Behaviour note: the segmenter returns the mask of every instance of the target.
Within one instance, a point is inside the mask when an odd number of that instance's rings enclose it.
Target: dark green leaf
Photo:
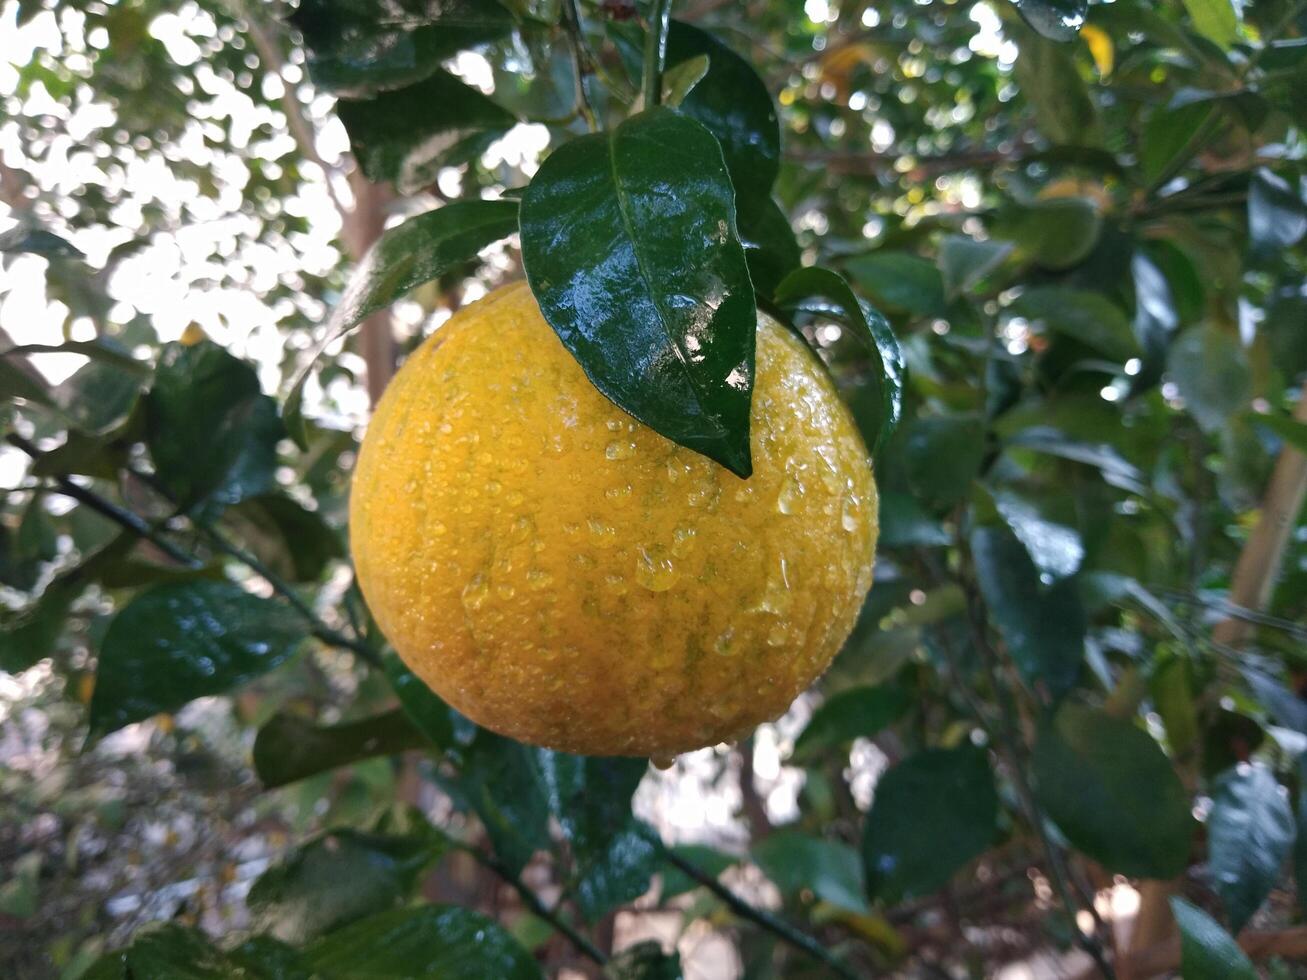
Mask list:
[[[949,507],[966,498],[971,493],[971,484],[980,471],[985,452],[985,424],[978,415],[959,415],[915,419],[907,429],[903,446],[904,458],[909,484],[917,495],[942,507]]]
[[[1286,791],[1269,768],[1260,764],[1240,764],[1217,777],[1213,786],[1212,805],[1206,821],[1212,886],[1222,901],[1234,933],[1241,931],[1275,885],[1295,837],[1295,820]]]
[[[1094,202],[1081,198],[1053,198],[1034,202],[1001,213],[993,228],[995,237],[1010,239],[1018,245],[1023,256],[1044,267],[1056,270],[1070,268],[1086,258],[1097,243],[1103,223]]]
[[[1007,643],[1009,653],[1027,683],[1044,688],[1056,699],[1071,689],[1079,677],[1085,650],[1086,618],[1072,579],[1064,579],[1044,589],[1038,570],[1017,538],[1005,528],[979,527],[972,532],[971,545],[979,582],[992,618]]]
[[[677,110],[702,123],[720,143],[727,170],[741,203],[741,212],[747,210],[749,202],[768,196],[779,169],[780,137],[775,107],[763,82],[750,64],[711,35],[687,23],[672,21],[668,35],[665,63],[670,69],[704,54],[710,61],[705,76],[682,101]]]
[[[1297,179],[1292,183],[1266,168],[1259,168],[1250,181],[1248,203],[1248,227],[1252,246],[1254,250],[1273,254],[1297,244],[1307,233],[1307,206],[1301,181]]]
[[[1181,169],[1197,148],[1195,134],[1209,126],[1209,118],[1218,111],[1211,100],[1185,103],[1174,107],[1160,107],[1154,110],[1147,123],[1143,134],[1141,160],[1144,175],[1150,182],[1157,183]]]
[[[446,843],[441,837],[388,837],[342,828],[325,833],[296,849],[288,859],[263,873],[249,891],[247,901],[257,930],[265,931],[286,942],[301,944],[367,915],[396,906],[411,893],[419,872],[442,851]]]
[[[886,490],[880,494],[880,534],[877,545],[882,548],[925,547],[945,547],[954,540],[946,527],[927,512],[914,495]]]
[[[1297,421],[1287,415],[1261,414],[1255,414],[1250,418],[1255,424],[1268,430],[1273,433],[1287,445],[1292,446],[1302,453],[1307,454],[1307,423]]]
[[[1184,5],[1198,33],[1222,48],[1227,49],[1236,40],[1238,27],[1238,13],[1231,0],[1184,0]]]
[[[1174,895],[1170,900],[1170,906],[1180,930],[1181,940],[1181,973],[1185,980],[1257,980],[1259,975],[1251,961],[1231,936],[1208,914],[1180,897]]]
[[[1140,471],[1120,455],[1116,449],[1106,444],[1092,444],[1072,439],[1056,429],[1046,426],[1035,426],[1016,433],[1006,444],[1011,447],[1023,448],[1092,466],[1099,469],[1109,484],[1146,495],[1149,491],[1144,483],[1144,476]]]
[[[795,269],[775,288],[774,301],[783,307],[808,309],[807,302],[817,296],[827,301],[811,308],[821,315],[835,318],[851,330],[856,341],[866,347],[880,367],[879,373],[873,365],[867,387],[871,395],[869,411],[859,414],[859,424],[868,446],[874,454],[883,446],[898,424],[902,411],[904,375],[904,361],[898,342],[888,323],[880,313],[858,299],[842,276],[828,269],[817,267]]]
[[[480,153],[493,139],[515,125],[514,117],[477,90],[440,68],[421,80],[401,89],[385,92],[364,100],[340,99],[335,109],[349,136],[352,149],[369,181],[393,181],[401,193],[411,193],[434,182],[441,166],[458,164]]]
[[[901,252],[881,251],[851,258],[846,264],[850,277],[874,301],[884,308],[904,311],[921,317],[942,313],[945,303],[945,292],[942,276],[935,264],[918,256]]]
[[[385,231],[360,262],[341,301],[334,310],[323,339],[293,385],[284,405],[287,429],[302,449],[308,448],[302,413],[303,388],[314,363],[328,345],[372,314],[386,308],[410,290],[474,258],[481,249],[513,233],[517,227],[518,205],[511,201],[478,200],[455,202],[415,217]]]
[[[24,671],[51,654],[63,631],[70,606],[84,590],[85,584],[64,578],[53,581],[35,602],[16,615],[0,620],[0,670],[12,673]]]
[[[608,980],[682,980],[682,971],[679,952],[664,953],[658,940],[647,940],[624,949],[605,965],[603,975]]]
[[[1073,39],[1083,24],[1088,10],[1088,0],[1017,0],[1018,9],[1027,22],[1045,37],[1057,41],[1065,41]]]
[[[1122,310],[1099,293],[1046,286],[1027,290],[1008,309],[1009,313],[1043,325],[1046,329],[1069,336],[1119,362],[1123,362],[1140,352],[1131,326]]]
[[[528,281],[546,319],[598,389],[619,406],[671,440],[714,459],[742,477],[750,475],[749,422],[757,315],[743,248],[736,233],[734,196],[716,141],[700,124],[669,109],[657,108],[633,116],[609,132],[576,138],[550,155],[532,181],[521,204],[522,251]]]
[[[662,79],[662,104],[672,108],[678,107],[699,82],[703,80],[710,66],[709,55],[701,54],[680,63],[666,70]]]
[[[778,205],[770,198],[762,198],[744,205],[739,214],[739,230],[754,288],[759,296],[773,298],[779,284],[787,274],[799,267],[801,259],[799,246],[788,219]]]
[[[1265,318],[1259,329],[1259,333],[1267,338],[1272,354],[1272,361],[1285,376],[1294,379],[1307,372],[1307,293],[1287,292],[1278,296],[1271,302]]]
[[[315,942],[305,952],[304,959],[311,969],[340,980],[373,980],[383,977],[402,977],[414,980],[540,980],[543,974],[529,954],[497,922],[467,908],[425,904],[416,908],[384,912],[351,924]]]
[[[798,831],[781,831],[770,835],[754,845],[751,856],[771,881],[786,895],[794,896],[808,889],[818,898],[845,909],[860,913],[868,911],[861,864],[854,849],[843,843],[810,836]]]
[[[403,711],[397,709],[380,715],[330,726],[320,726],[291,715],[277,714],[260,729],[256,737],[252,753],[255,772],[265,787],[273,788],[294,782],[319,773],[374,757],[392,755],[409,749],[425,747],[426,743],[422,735]]]
[[[246,944],[231,953],[224,953],[217,949],[202,932],[174,923],[153,926],[138,934],[128,948],[102,957],[82,976],[88,980],[212,980],[307,980],[309,974],[299,966],[295,952],[271,940]]]
[[[231,582],[201,581],[162,585],[139,594],[112,619],[99,652],[95,690],[90,706],[91,732],[102,734],[162,712],[172,712],[197,697],[224,693],[281,664],[294,654],[308,634],[301,618],[287,605],[250,594]]]
[[[1169,878],[1181,873],[1187,863],[1194,827],[1188,795],[1171,764],[1154,740],[1130,721],[1075,704],[1065,704],[1052,722],[1041,727],[1032,758],[1032,771],[1036,779],[1036,795],[1048,815],[1075,847],[1111,871],[1139,877]]]
[[[532,749],[482,728],[466,750],[457,786],[485,827],[497,855],[511,873],[519,873],[537,851],[549,845],[547,822],[550,812],[549,802]]]
[[[1019,54],[1013,71],[1023,94],[1033,108],[1040,132],[1052,143],[1079,147],[1102,145],[1102,136],[1097,112],[1069,47],[1026,30],[1017,22],[1012,33],[1018,43]],[[1029,15],[1029,6],[1023,5],[1022,10]]]
[[[1001,265],[1012,253],[1015,247],[1012,242],[991,240],[980,241],[959,235],[948,235],[940,243],[937,261],[947,298],[953,298],[975,285]]]
[[[116,364],[98,360],[91,360],[53,390],[52,399],[72,425],[89,434],[104,433],[119,426],[132,412],[138,401],[142,384],[142,377],[138,369],[126,369]]]
[[[851,687],[832,696],[819,707],[795,742],[793,760],[796,764],[813,759],[832,749],[848,743],[859,737],[871,737],[903,715],[911,703],[906,691],[895,685]]]
[[[1133,325],[1134,334],[1144,353],[1146,365],[1141,374],[1136,376],[1133,388],[1138,389],[1155,384],[1159,376],[1163,357],[1180,322],[1180,318],[1168,280],[1159,265],[1147,254],[1141,250],[1132,255],[1131,270],[1135,289],[1136,309]]]
[[[439,68],[440,62],[459,51],[507,34],[514,25],[508,11],[492,0],[436,0],[419,4],[381,6],[362,0],[301,0],[292,15],[292,23],[302,32],[310,52],[309,70],[316,87],[336,95],[357,98],[418,82]]]
[[[42,377],[34,371],[25,371],[14,362],[4,356],[0,356],[0,398],[7,402],[12,399],[17,399],[48,407],[54,407],[53,395],[48,385]]]
[[[1010,529],[1025,548],[1039,573],[1041,580],[1057,580],[1073,575],[1078,571],[1085,555],[1085,548],[1078,531],[1045,513],[1038,502],[1007,489],[995,489],[992,494],[996,509]]]
[[[1203,429],[1210,432],[1218,430],[1230,416],[1246,407],[1252,397],[1252,379],[1245,351],[1236,337],[1214,325],[1206,324],[1185,330],[1172,345],[1167,358],[1167,373],[1176,385],[1188,411]]]
[[[43,477],[77,474],[113,480],[127,461],[129,446],[127,441],[116,432],[106,436],[88,434],[75,429],[69,429],[62,444],[45,452],[31,464],[31,475]]]
[[[452,709],[403,663],[397,654],[388,650],[382,655],[383,668],[403,708],[413,723],[439,748],[451,748],[455,742]]]
[[[30,253],[48,257],[73,258],[84,258],[83,253],[69,242],[53,233],[41,228],[35,228],[21,222],[0,235],[0,253]]]
[[[270,490],[275,486],[276,446],[283,432],[273,401],[262,394],[253,368],[210,341],[190,345],[172,343],[164,349],[154,383],[146,399],[146,438],[158,479],[182,508],[192,507],[210,495],[222,503],[232,504]]]
[[[945,885],[955,872],[995,842],[998,801],[985,751],[968,744],[952,749],[930,749],[908,757],[881,777],[864,828],[862,847],[868,894],[892,904],[907,898],[928,894]]]
[[[344,550],[337,534],[316,511],[311,511],[289,496],[274,493],[250,497],[227,512],[227,520],[236,522],[242,540],[262,562],[283,578],[297,582],[311,582],[319,579],[331,560],[344,557]]]

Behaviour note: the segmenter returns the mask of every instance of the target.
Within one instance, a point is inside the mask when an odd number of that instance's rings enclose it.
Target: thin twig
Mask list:
[[[644,108],[649,109],[660,104],[661,96],[662,73],[665,59],[667,37],[669,29],[671,0],[653,0],[644,50],[644,61],[642,71],[642,89]]]
[[[664,859],[699,884],[707,888],[739,916],[752,922],[775,935],[782,940],[823,963],[846,980],[857,980],[858,975],[845,963],[822,945],[818,940],[767,911],[756,907],[738,896],[714,877],[672,850],[659,844]]]
[[[148,541],[173,560],[188,568],[196,568],[202,564],[196,557],[183,551],[161,535],[160,531],[138,515],[115,504],[94,491],[74,483],[65,476],[56,476],[51,478],[58,492],[82,503],[131,532]],[[15,433],[6,435],[6,441],[35,460],[41,459],[44,454],[33,443]]]
[[[532,913],[547,922],[567,938],[580,953],[601,966],[607,963],[609,958],[590,940],[543,903],[535,893],[496,859],[473,847],[463,849],[480,864],[498,876],[515,890]]]
[[[576,95],[576,105],[577,111],[586,123],[589,130],[594,133],[600,129],[597,116],[587,94],[585,83],[586,76],[593,73],[592,67],[581,24],[580,17],[575,0],[563,0],[561,7],[561,20],[572,50]]]

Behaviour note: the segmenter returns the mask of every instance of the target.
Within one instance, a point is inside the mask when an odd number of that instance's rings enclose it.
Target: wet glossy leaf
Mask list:
[[[710,457],[742,477],[750,475],[749,414],[754,372],[756,309],[744,253],[736,231],[734,196],[716,141],[700,124],[671,110],[658,107],[633,116],[609,132],[579,137],[553,152],[533,179],[521,204],[522,249],[527,278],[545,317],[598,389],[620,407],[671,440]]]
[[[738,195],[741,214],[750,209],[750,202],[768,196],[779,169],[780,137],[775,107],[764,83],[748,62],[708,33],[689,24],[673,20],[669,28],[665,63],[670,69],[705,54],[709,60],[707,73],[679,104],[678,111],[698,120],[717,138],[733,185]]]
[[[376,716],[329,726],[320,726],[301,718],[285,714],[277,714],[261,728],[256,737],[252,754],[255,771],[265,788],[275,788],[333,769],[378,756],[392,755],[408,749],[428,747],[425,739],[403,711],[397,709]]]
[[[1043,513],[1038,503],[1007,489],[996,489],[992,494],[996,508],[1006,524],[1025,548],[1042,579],[1057,580],[1073,575],[1078,571],[1085,555],[1085,549],[1078,531]]]
[[[871,737],[903,715],[911,703],[906,691],[896,685],[854,687],[832,695],[816,711],[794,744],[793,761],[797,764],[816,758],[859,737]]]
[[[1123,362],[1140,352],[1132,329],[1123,311],[1101,294],[1087,291],[1045,287],[1026,290],[1008,309],[1009,314],[1022,317],[1051,331],[1071,337],[1116,361]]]
[[[985,427],[982,418],[972,415],[959,415],[916,419],[906,430],[903,447],[908,483],[916,494],[942,508],[947,508],[966,498],[971,493],[971,483],[979,473],[985,453]]]
[[[930,749],[908,757],[881,776],[864,828],[862,851],[869,895],[891,904],[908,898],[928,894],[942,887],[961,867],[988,848],[995,840],[998,800],[985,751],[970,745],[949,749]]]
[[[809,267],[794,270],[776,287],[774,301],[784,308],[809,310],[837,320],[852,332],[854,339],[865,347],[879,364],[881,371],[872,370],[867,385],[870,394],[868,410],[859,414],[859,425],[868,446],[875,455],[898,426],[902,411],[904,376],[903,356],[896,337],[884,317],[857,297],[842,276],[826,268]]]
[[[301,32],[310,51],[308,66],[315,87],[339,96],[361,97],[419,82],[438,68],[441,61],[464,49],[510,33],[514,23],[508,11],[492,0],[437,0],[419,5],[378,6],[365,0],[301,0],[290,19]]]
[[[1253,250],[1272,253],[1296,245],[1307,233],[1307,203],[1302,180],[1296,177],[1292,183],[1267,168],[1260,168],[1253,175],[1249,185],[1248,208],[1248,225]]]
[[[517,227],[518,204],[511,201],[480,200],[456,202],[409,219],[383,233],[359,264],[325,331],[325,336],[291,388],[285,403],[286,428],[303,450],[308,446],[302,413],[303,388],[313,365],[328,345],[378,311],[383,310],[413,288],[438,277],[461,264],[474,259],[483,248],[513,233]]]
[[[1017,8],[1028,23],[1044,36],[1056,41],[1065,41],[1073,39],[1085,20],[1089,5],[1087,0],[1017,0]]]
[[[52,399],[72,425],[89,434],[104,433],[119,426],[131,413],[137,404],[144,379],[138,369],[125,369],[109,362],[93,360],[80,368],[52,391]]]
[[[447,843],[442,837],[396,837],[364,833],[347,827],[326,832],[296,849],[285,861],[264,872],[251,887],[247,900],[256,930],[298,945],[367,915],[393,907],[410,895],[420,871],[442,852]]]
[[[808,889],[819,899],[856,912],[868,911],[861,865],[856,850],[843,843],[819,838],[797,831],[781,831],[770,835],[753,846],[752,857],[767,876],[785,895],[796,895]]]
[[[1076,848],[1101,863],[1110,871],[1139,877],[1170,878],[1186,867],[1194,826],[1188,795],[1172,765],[1155,741],[1132,721],[1075,704],[1065,704],[1052,721],[1041,726],[1031,761],[1036,795],[1049,817]]]
[[[1180,322],[1180,318],[1169,282],[1159,265],[1143,250],[1135,252],[1131,260],[1131,271],[1135,289],[1136,311],[1132,326],[1136,338],[1143,352],[1144,366],[1133,382],[1133,390],[1141,390],[1156,383],[1159,377],[1165,353]]]
[[[463,754],[463,762],[457,788],[480,818],[500,860],[513,873],[519,873],[537,851],[549,846],[548,823],[550,804],[532,749],[481,728]]]
[[[438,747],[449,748],[455,744],[454,727],[452,709],[403,663],[397,654],[388,650],[382,657],[383,668],[404,710],[417,728]]]
[[[943,547],[949,545],[953,539],[947,528],[938,520],[926,511],[913,494],[886,490],[880,494],[880,534],[878,546],[884,548],[919,547]]]
[[[152,388],[145,401],[146,439],[158,478],[182,509],[191,508],[210,495],[228,505],[271,490],[275,486],[276,445],[284,433],[273,401],[262,394],[253,368],[210,341],[190,345],[175,343],[165,346]]]
[[[661,104],[675,109],[705,76],[710,66],[710,59],[705,53],[684,61],[666,70],[663,75]]]
[[[441,166],[458,164],[478,154],[495,138],[516,124],[513,116],[477,90],[440,68],[417,83],[362,100],[340,99],[335,109],[349,136],[351,147],[366,177],[373,182],[393,181],[401,193],[411,193],[434,182]]]
[[[173,711],[197,697],[224,693],[277,666],[294,654],[307,635],[303,620],[285,604],[256,596],[229,582],[197,581],[158,586],[138,595],[113,618],[99,651],[95,689],[90,708],[90,728],[99,735],[159,713]]]
[[[979,241],[960,235],[950,235],[943,238],[940,243],[937,261],[947,298],[955,297],[975,285],[996,269],[1011,255],[1015,248],[1013,242],[994,240]]]
[[[777,287],[787,274],[800,267],[801,255],[798,243],[788,219],[778,205],[769,198],[763,198],[751,203],[739,213],[739,229],[751,279],[758,295],[767,298],[774,298]]]
[[[1231,936],[1208,914],[1180,897],[1174,895],[1169,901],[1181,935],[1181,972],[1185,980],[1257,980],[1259,975],[1251,961]]]
[[[1007,445],[1019,449],[1023,448],[1092,466],[1098,469],[1109,484],[1143,494],[1147,493],[1143,474],[1111,445],[1088,443],[1070,438],[1058,430],[1048,426],[1035,426],[1019,432],[1009,439]]]
[[[1057,270],[1073,267],[1087,257],[1098,241],[1102,228],[1102,220],[1093,202],[1082,198],[1054,198],[1035,202],[1000,213],[992,230],[996,237],[1013,240],[1019,247],[1021,255],[1046,268]]]
[[[1184,5],[1198,33],[1222,48],[1229,48],[1237,36],[1239,16],[1231,0],[1184,0]]]
[[[646,834],[634,824],[629,801],[649,766],[645,759],[584,757],[538,749],[536,759],[549,806],[571,846],[575,895],[583,915],[592,922],[614,907],[638,897],[646,891],[656,866],[656,850]]]
[[[160,978],[172,980],[230,980],[237,977],[249,980],[307,980],[308,971],[299,969],[294,952],[270,940],[259,944],[249,944],[230,953],[219,951],[202,932],[174,923],[151,926],[136,936],[128,948],[102,957],[83,976],[90,980],[137,980]]]
[[[1231,415],[1245,408],[1252,397],[1252,379],[1244,348],[1233,335],[1213,325],[1204,325],[1185,330],[1171,346],[1167,361],[1167,373],[1176,385],[1188,411],[1204,430],[1211,432],[1219,429]]]
[[[414,980],[484,980],[490,976],[502,980],[541,980],[542,974],[532,957],[496,922],[467,908],[426,904],[420,907],[380,913],[347,926],[315,942],[303,954],[309,968],[340,980],[368,980],[382,976],[410,978]]]
[[[603,975],[607,980],[682,980],[682,970],[679,952],[665,953],[657,940],[646,940],[622,950],[605,965]]]
[[[1017,538],[1005,528],[979,527],[972,532],[971,545],[979,582],[993,621],[1007,643],[1008,651],[1027,684],[1044,688],[1055,699],[1069,691],[1078,679],[1084,657],[1087,621],[1072,579],[1064,579],[1046,588],[1040,579],[1040,573]]]
[[[1262,904],[1275,884],[1295,837],[1295,820],[1286,791],[1269,768],[1259,763],[1238,765],[1217,777],[1212,788],[1212,806],[1206,822],[1212,887],[1221,899],[1233,930],[1237,934]]]
[[[1011,25],[1019,48],[1014,74],[1023,94],[1033,109],[1041,133],[1053,143],[1080,147],[1101,145],[1102,137],[1097,111],[1078,69],[1070,47],[1023,29],[1019,23]],[[1029,6],[1022,9],[1029,14]]]
[[[852,258],[846,262],[850,278],[882,308],[905,311],[914,315],[925,316],[942,312],[945,302],[945,293],[943,279],[935,264],[918,256],[901,252],[880,251]]]

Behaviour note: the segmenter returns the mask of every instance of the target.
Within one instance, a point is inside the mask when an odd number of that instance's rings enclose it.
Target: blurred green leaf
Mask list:
[[[157,924],[137,934],[128,948],[101,957],[82,976],[82,980],[229,980],[239,977],[248,980],[308,980],[308,971],[302,968],[294,951],[271,940],[249,942],[228,954],[218,950],[205,935],[197,930],[173,923]]]
[[[1188,795],[1170,762],[1154,740],[1131,721],[1075,704],[1064,704],[1053,720],[1041,726],[1032,757],[1036,798],[1072,845],[1113,872],[1140,877],[1171,878],[1186,868],[1194,827]]]
[[[850,687],[831,696],[813,713],[807,725],[795,741],[792,761],[797,764],[812,760],[859,737],[871,737],[901,717],[911,704],[907,691],[896,685]]]
[[[1042,325],[1049,330],[1072,337],[1118,362],[1123,362],[1140,352],[1130,324],[1120,308],[1098,293],[1052,287],[1040,287],[1025,291],[1008,309],[1009,313]]]
[[[662,104],[672,108],[678,107],[699,82],[703,80],[710,67],[710,60],[707,54],[701,54],[668,68],[664,73],[662,80]]]
[[[80,368],[54,389],[51,394],[52,400],[74,426],[88,434],[105,433],[121,424],[132,412],[139,400],[143,380],[139,370],[124,368],[109,362],[92,360]]]
[[[344,558],[344,549],[338,536],[318,512],[309,510],[293,498],[279,493],[258,495],[244,500],[226,513],[226,520],[235,523],[242,540],[262,562],[283,578],[296,582],[312,582],[318,580],[332,559]]]
[[[336,930],[310,945],[303,956],[308,968],[341,980],[374,980],[381,977],[402,977],[418,980],[541,980],[543,975],[531,956],[498,923],[468,908],[434,905],[383,912]]]
[[[1168,900],[1181,934],[1181,971],[1185,980],[1257,980],[1259,974],[1247,956],[1232,937],[1208,914],[1180,897],[1174,896]]]
[[[745,256],[736,232],[734,196],[716,141],[700,124],[667,108],[654,108],[629,118],[610,132],[576,138],[553,152],[534,177],[521,204],[522,251],[528,280],[545,317],[598,389],[616,404],[669,439],[713,459],[743,478],[750,474],[749,421],[757,314]]]
[[[806,890],[811,891],[819,899],[858,913],[868,911],[861,864],[854,849],[840,842],[822,839],[795,830],[784,830],[769,835],[754,845],[751,856],[767,876],[785,895],[797,895]]]
[[[1199,719],[1187,662],[1179,657],[1173,657],[1157,668],[1150,680],[1150,692],[1157,711],[1161,717],[1166,731],[1167,743],[1173,756],[1184,756],[1197,744],[1200,731]]]
[[[1197,149],[1195,134],[1211,125],[1209,121],[1218,110],[1211,100],[1185,103],[1174,107],[1158,107],[1147,120],[1142,139],[1141,163],[1144,175],[1150,182],[1157,183],[1182,168]]]
[[[1093,201],[1082,198],[1069,197],[1039,200],[1000,211],[990,230],[994,237],[1011,240],[1017,244],[1023,257],[1049,269],[1066,269],[1076,265],[1088,256],[1098,241],[1102,228],[1102,220]]]
[[[152,388],[146,399],[146,442],[155,465],[156,477],[183,509],[192,508],[210,495],[228,505],[270,491],[275,485],[276,445],[284,433],[273,400],[262,394],[254,368],[208,340],[192,345],[175,343],[165,346]]]
[[[382,655],[383,668],[405,712],[416,727],[438,747],[447,749],[454,745],[455,740],[452,710],[431,688],[408,668],[395,652],[388,650]]]
[[[878,251],[848,259],[846,264],[850,277],[875,302],[885,309],[905,311],[916,316],[936,315],[943,312],[945,304],[945,290],[943,278],[934,263],[909,253],[886,251]]]
[[[705,54],[709,60],[707,73],[679,104],[678,111],[701,122],[718,141],[742,214],[749,211],[753,203],[767,197],[778,173],[780,154],[780,135],[775,108],[769,92],[752,65],[710,34],[690,24],[673,20],[668,33],[665,63],[669,70]]]
[[[891,904],[930,893],[945,885],[955,872],[995,842],[998,799],[985,751],[967,744],[954,749],[930,749],[916,753],[888,770],[880,779],[864,827],[862,851],[869,896]]]
[[[303,388],[315,362],[328,345],[372,314],[387,307],[415,287],[436,278],[474,258],[481,249],[513,233],[517,227],[518,205],[511,201],[478,200],[455,202],[412,218],[382,233],[361,261],[333,314],[320,344],[291,387],[283,408],[288,431],[302,449],[307,449],[307,435],[302,414]]]
[[[1167,371],[1185,402],[1185,407],[1203,429],[1209,432],[1218,430],[1230,416],[1246,407],[1252,396],[1252,379],[1244,348],[1233,335],[1213,325],[1203,325],[1185,330],[1171,346],[1167,361]]]
[[[1206,820],[1212,886],[1221,900],[1235,934],[1241,931],[1266,898],[1275,884],[1294,840],[1296,827],[1287,792],[1266,765],[1245,763],[1236,766],[1217,777],[1212,788],[1212,805]]]
[[[1073,439],[1051,426],[1035,426],[1019,431],[1008,440],[1007,447],[1025,449],[1096,467],[1110,485],[1144,495],[1149,493],[1143,473],[1121,455],[1116,448],[1108,444],[1095,444]]]
[[[915,419],[905,431],[903,454],[909,485],[917,496],[946,509],[970,496],[972,482],[979,474],[985,452],[985,424],[979,416],[967,414]]]
[[[1068,47],[1023,29],[1011,32],[1019,47],[1014,73],[1023,94],[1033,108],[1041,134],[1053,143],[1075,146],[1099,146],[1102,142],[1102,134],[1096,109]],[[1027,2],[1021,9],[1028,17],[1031,8]],[[1048,19],[1056,23],[1057,17]]]
[[[550,802],[531,748],[481,728],[463,754],[463,761],[456,787],[480,818],[490,838],[496,855],[512,874],[518,874],[537,851],[549,846],[548,822]]]
[[[1231,0],[1184,0],[1184,5],[1198,33],[1222,48],[1229,48],[1237,36],[1239,15]]]
[[[679,952],[664,953],[658,940],[646,940],[622,950],[605,965],[603,973],[605,980],[682,980],[682,970]]]
[[[301,618],[287,605],[250,594],[231,582],[201,581],[160,585],[139,594],[113,618],[99,651],[95,687],[89,710],[91,731],[100,735],[162,712],[174,711],[197,697],[224,693],[281,664],[295,653],[308,634]]]
[[[940,241],[937,260],[946,298],[953,298],[974,286],[996,269],[1011,255],[1015,248],[1013,242],[993,240],[977,240],[961,235],[947,235]]]
[[[1043,580],[1055,580],[1072,576],[1078,571],[1085,556],[1085,549],[1079,533],[1076,529],[1059,522],[1041,510],[1041,503],[1009,489],[994,489],[992,495],[997,511],[1026,550]]]
[[[335,109],[349,136],[351,147],[366,177],[373,182],[392,181],[401,193],[409,194],[433,183],[441,166],[458,164],[477,155],[516,123],[513,116],[479,91],[439,67],[419,81],[400,89],[382,92],[365,99],[339,99]]]
[[[1057,41],[1067,41],[1073,39],[1084,22],[1089,7],[1088,0],[1017,0],[1016,4],[1018,9],[1027,22],[1045,37]]]
[[[904,376],[904,360],[898,341],[885,318],[855,295],[844,278],[834,271],[818,267],[795,269],[776,287],[774,301],[784,308],[801,309],[836,319],[852,332],[854,339],[872,354],[874,363],[866,386],[870,394],[870,409],[857,415],[860,428],[868,446],[875,455],[892,434],[902,415]],[[812,302],[818,296],[827,302]]]
[[[251,887],[247,900],[256,928],[286,942],[301,944],[368,915],[397,905],[411,894],[419,873],[449,845],[435,830],[424,837],[395,837],[364,833],[348,827],[331,830],[298,847],[286,860],[264,872]]]
[[[1293,183],[1266,168],[1260,168],[1254,172],[1249,185],[1248,208],[1248,225],[1252,248],[1256,251],[1275,253],[1295,245],[1307,234],[1307,207],[1302,180],[1296,175]],[[1214,2],[1228,2],[1228,0],[1214,0]]]
[[[329,726],[319,726],[293,715],[277,714],[258,730],[252,752],[254,769],[265,788],[279,787],[326,771],[374,757],[392,755],[409,749],[422,748],[426,744],[421,733],[403,711],[397,709],[376,716]]]
[[[759,297],[773,298],[778,287],[787,274],[800,266],[801,253],[789,220],[777,204],[771,198],[759,198],[741,209],[738,216],[741,241],[744,247],[751,279]]]

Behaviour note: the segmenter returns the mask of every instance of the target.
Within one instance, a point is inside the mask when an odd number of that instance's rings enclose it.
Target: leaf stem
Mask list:
[[[183,551],[161,535],[158,529],[133,512],[120,507],[94,491],[73,482],[65,476],[51,477],[59,493],[82,503],[141,538],[147,540],[174,561],[188,568],[196,568],[201,564],[196,557]],[[41,459],[44,453],[30,441],[14,432],[5,436],[8,443],[26,454],[35,461]]]
[[[534,892],[495,858],[473,847],[465,847],[464,850],[480,864],[498,876],[515,890],[532,913],[547,922],[568,939],[579,952],[600,966],[605,965],[609,959],[594,943],[543,903]]]
[[[562,0],[561,9],[561,21],[573,53],[573,68],[576,92],[576,110],[584,120],[590,132],[597,132],[600,128],[597,116],[587,94],[585,83],[586,76],[594,73],[581,24],[580,17],[575,0]]]
[[[752,922],[829,967],[835,973],[847,980],[857,980],[858,975],[844,962],[813,937],[766,910],[758,908],[738,896],[714,877],[658,841],[655,841],[666,861],[714,894],[739,916]]]
[[[642,79],[643,104],[646,110],[660,104],[662,77],[670,19],[671,0],[653,0],[645,46]]]

